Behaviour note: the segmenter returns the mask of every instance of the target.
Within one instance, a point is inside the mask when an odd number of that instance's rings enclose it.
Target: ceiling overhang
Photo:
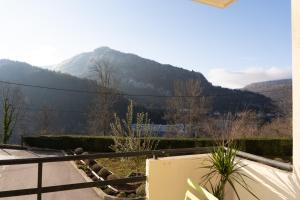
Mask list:
[[[206,4],[217,7],[221,8],[225,8],[235,2],[237,0],[195,0],[193,1],[198,2]]]

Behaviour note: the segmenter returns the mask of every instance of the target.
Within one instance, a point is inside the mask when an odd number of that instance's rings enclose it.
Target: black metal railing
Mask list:
[[[168,156],[188,154],[193,154],[206,153],[211,152],[212,148],[210,147],[202,147],[198,148],[171,149],[137,152],[113,153],[98,153],[86,155],[78,155],[56,156],[50,157],[28,158],[14,159],[0,160],[0,166],[5,165],[37,164],[38,164],[38,169],[37,188],[22,189],[5,191],[0,191],[0,198],[17,196],[30,195],[37,194],[37,200],[42,200],[42,194],[45,193],[79,189],[95,187],[110,185],[115,185],[127,183],[132,183],[137,182],[146,181],[146,176],[141,176],[124,178],[112,180],[89,182],[59,185],[43,187],[42,183],[43,171],[43,163],[58,162],[69,161],[91,159],[106,158],[129,157],[139,157],[137,156],[151,157],[155,158]]]
[[[37,188],[22,189],[5,191],[0,191],[0,198],[36,194],[38,200],[42,200],[42,194],[45,193],[79,189],[95,187],[111,185],[116,185],[120,184],[146,181],[146,176],[141,176],[124,178],[113,180],[106,180],[102,181],[100,180],[93,182],[88,182],[69,184],[60,185],[43,187],[42,183],[43,169],[43,163],[70,161],[91,159],[106,158],[129,157],[136,157],[140,156],[157,158],[162,157],[178,155],[209,153],[213,150],[213,147],[200,147],[196,148],[169,149],[149,151],[137,152],[113,153],[98,153],[86,155],[74,155],[60,156],[50,157],[28,158],[14,159],[0,160],[0,166],[5,165],[37,164],[38,164],[38,171]],[[288,171],[292,171],[294,167],[290,164],[277,161],[247,153],[238,151],[237,156],[271,166],[280,169]]]
[[[292,170],[293,172],[293,166],[291,164],[278,161],[263,157],[248,153],[240,151],[237,151],[237,156],[249,160],[261,163],[272,167],[287,171],[291,172]]]

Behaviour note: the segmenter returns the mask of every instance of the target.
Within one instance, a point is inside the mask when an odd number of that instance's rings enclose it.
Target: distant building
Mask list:
[[[159,136],[163,136],[168,133],[175,133],[184,134],[185,132],[185,128],[183,124],[168,125],[156,124],[151,124],[151,128],[153,131],[155,135]],[[135,130],[136,128],[136,124],[132,124],[132,129]]]

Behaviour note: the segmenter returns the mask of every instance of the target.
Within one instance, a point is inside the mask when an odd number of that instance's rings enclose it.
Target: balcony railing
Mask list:
[[[43,193],[57,192],[61,191],[87,188],[103,186],[110,185],[116,185],[120,184],[146,181],[146,176],[141,176],[102,181],[88,182],[61,185],[42,187],[43,165],[44,163],[57,162],[69,161],[90,159],[105,158],[130,157],[138,157],[140,156],[157,158],[160,157],[177,155],[201,153],[207,153],[211,151],[211,147],[205,147],[201,148],[174,149],[159,150],[138,152],[114,153],[98,153],[86,155],[76,155],[60,156],[50,157],[28,158],[14,159],[0,160],[0,166],[7,165],[33,164],[38,164],[38,169],[37,188],[22,189],[5,191],[0,191],[0,198],[6,197],[10,197],[37,194],[37,200],[41,200]]]
[[[168,149],[162,150],[158,150],[138,152],[112,153],[98,153],[86,155],[73,155],[61,156],[49,157],[27,158],[0,160],[0,166],[7,165],[35,164],[37,164],[38,166],[37,188],[22,189],[5,191],[0,191],[0,198],[7,197],[19,196],[37,194],[37,200],[41,200],[43,193],[57,192],[61,191],[88,188],[111,185],[116,185],[120,184],[146,181],[146,176],[140,176],[134,177],[124,178],[113,180],[109,180],[90,182],[76,183],[43,187],[42,183],[43,169],[43,163],[57,162],[92,159],[105,158],[130,157],[139,157],[141,156],[149,158],[152,157],[155,159],[162,157],[173,156],[178,155],[197,154],[210,153],[214,147],[200,147],[198,148]],[[276,161],[247,153],[238,151],[238,156],[247,159],[271,166],[277,168],[288,171],[292,171],[293,167],[289,164]]]

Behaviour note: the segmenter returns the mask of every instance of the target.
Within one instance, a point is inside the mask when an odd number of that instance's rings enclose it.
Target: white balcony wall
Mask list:
[[[242,163],[248,165],[242,169],[243,173],[252,179],[244,179],[251,190],[254,194],[258,196],[262,200],[294,200],[299,199],[300,195],[300,183],[298,177],[293,173],[288,172],[264,165],[259,163],[246,160],[242,160]],[[236,184],[237,190],[242,200],[255,200],[255,198],[243,188]],[[236,196],[233,200],[237,200]],[[229,200],[233,198],[225,198]]]
[[[202,167],[207,165],[208,154],[203,154],[201,155],[180,156],[163,158],[155,160],[153,159],[147,160],[147,195],[149,200],[184,200],[185,194],[188,189],[187,180],[189,178],[199,183],[201,182],[201,177],[207,173],[208,171]],[[244,179],[255,195],[257,195],[262,200],[298,200],[300,195],[300,182],[298,177],[293,173],[281,170],[262,164],[242,159],[242,163],[248,165],[243,169],[243,173],[250,177],[252,179]],[[243,188],[236,184],[237,190],[242,200],[253,200],[256,199]],[[237,200],[232,189],[227,186],[226,195],[226,200]]]
[[[293,142],[293,163],[296,169],[300,171],[300,115],[300,0],[292,0],[292,48],[293,52],[292,54],[293,60],[292,58],[293,70]]]
[[[200,182],[202,175],[206,174],[207,170],[200,167],[205,166],[205,160],[207,160],[208,156],[207,154],[202,154],[200,155],[196,155],[182,156],[161,158],[156,160],[152,159],[148,159],[146,165],[147,183],[146,187],[147,195],[149,200],[184,200],[185,194],[188,188],[187,179],[190,178],[195,181]]]

